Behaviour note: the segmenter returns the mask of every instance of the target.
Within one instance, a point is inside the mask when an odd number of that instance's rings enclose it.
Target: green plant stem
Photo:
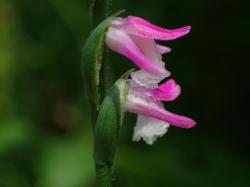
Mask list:
[[[109,16],[110,12],[111,0],[90,0],[90,10],[91,24],[94,29],[101,21],[102,21]],[[97,187],[112,187],[112,165],[110,165],[105,162],[101,162],[101,165],[96,159],[95,161],[96,169]],[[100,88],[101,101],[104,98],[110,85],[109,76],[110,78],[110,69],[108,61],[108,52],[107,48],[104,48],[103,53],[103,61],[101,69],[100,77],[100,81],[101,89]],[[95,122],[97,118],[97,112],[99,111],[92,111],[92,121]]]
[[[96,164],[96,169],[97,185],[99,187],[112,187],[112,168],[106,164],[102,164],[100,165]]]
[[[110,67],[108,50],[105,46],[103,52],[103,59],[102,66],[100,74],[100,82],[101,100],[104,98],[107,93],[107,91],[112,85],[112,81],[110,71],[111,67]],[[92,9],[91,13],[92,25],[94,28],[102,21],[110,15],[110,11],[111,1],[113,0],[95,0],[95,3],[92,5],[91,9]]]
[[[109,52],[107,48],[108,47],[104,47],[103,55],[103,59],[102,66],[100,74],[100,84],[101,100],[103,100],[107,93],[110,87],[112,86],[113,82],[113,78],[111,73],[111,66],[109,62]]]
[[[91,24],[94,29],[102,20],[110,15],[110,9],[112,0],[88,0],[89,4],[90,14]]]

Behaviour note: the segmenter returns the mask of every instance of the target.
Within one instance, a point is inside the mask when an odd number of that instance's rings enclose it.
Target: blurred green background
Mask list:
[[[139,16],[161,26],[173,28],[189,24],[193,26],[190,35],[176,41],[164,43],[173,49],[172,53],[164,56],[168,68],[183,89],[181,97],[175,102],[166,104],[169,110],[192,117],[198,121],[198,127],[188,130],[172,127],[166,135],[158,140],[152,147],[143,142],[135,143],[131,141],[136,115],[127,114],[121,131],[115,163],[115,173],[114,186],[125,187],[143,186],[148,187],[178,187],[182,186],[203,187],[219,186],[233,187],[237,186],[241,187],[250,186],[249,111],[248,99],[249,93],[249,70],[250,28],[249,1],[219,0],[174,0],[115,0],[111,9],[115,12],[125,8],[128,14]],[[95,175],[92,157],[92,132],[87,101],[83,88],[80,69],[81,49],[90,32],[88,8],[84,0],[67,1],[63,0],[0,0],[0,187],[95,187]],[[133,67],[132,63],[117,54],[111,53],[114,78],[118,77],[129,68]]]

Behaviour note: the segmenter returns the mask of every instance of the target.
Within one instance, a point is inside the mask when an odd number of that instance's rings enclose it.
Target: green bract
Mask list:
[[[105,34],[107,30],[109,25],[113,18],[123,12],[122,10],[106,19],[96,27],[87,40],[83,49],[82,62],[82,69],[85,87],[86,90],[90,100],[95,104],[96,108],[97,109],[98,109],[100,104],[99,83],[99,75],[103,58],[102,59],[103,55],[104,42]]]
[[[112,166],[117,139],[119,131],[120,126],[122,125],[122,121],[124,113],[125,103],[129,88],[129,86],[126,80],[130,72],[128,72],[121,77],[114,85],[110,90],[106,97],[105,97],[100,109],[95,128],[94,158],[97,166]]]

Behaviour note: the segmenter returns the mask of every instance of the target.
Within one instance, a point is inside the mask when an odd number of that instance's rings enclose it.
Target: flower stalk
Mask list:
[[[105,164],[103,165],[96,165],[96,170],[97,186],[100,187],[112,187],[112,169],[108,166]]]
[[[88,2],[90,13],[90,21],[93,28],[95,28],[103,19],[108,17],[110,14],[110,9],[112,1],[113,0],[88,0]]]
[[[92,28],[94,28],[98,25],[106,18],[109,16],[110,16],[111,10],[110,12],[112,0],[89,0],[90,16]],[[108,50],[105,45],[103,48],[103,52],[102,67],[100,74],[100,82],[101,90],[100,88],[101,96],[101,101],[107,93],[107,91],[111,86],[111,77],[109,73],[107,72],[110,72],[111,67],[108,62],[109,58]]]
[[[101,44],[101,51],[99,55],[101,57],[97,68],[96,68],[99,73],[99,77],[97,77],[97,82],[99,85],[99,89],[95,91],[97,91],[97,98],[96,103],[91,102],[92,115],[92,119],[93,127],[95,135],[94,142],[94,155],[96,174],[97,183],[97,187],[112,187],[112,176],[113,164],[112,162],[114,154],[115,147],[112,147],[113,141],[115,142],[118,135],[118,133],[113,133],[115,137],[110,136],[110,135],[105,133],[105,130],[102,128],[108,124],[105,124],[105,114],[101,114],[104,112],[99,111],[99,104],[103,101],[108,89],[110,88],[110,66],[108,62],[108,51],[106,47]],[[111,0],[88,0],[89,7],[90,11],[90,19],[92,30],[110,15],[110,10]],[[111,153],[104,150],[103,149],[104,146],[107,150],[111,150]],[[102,118],[103,116],[104,120],[99,120],[96,118]],[[117,131],[117,129],[114,130]]]

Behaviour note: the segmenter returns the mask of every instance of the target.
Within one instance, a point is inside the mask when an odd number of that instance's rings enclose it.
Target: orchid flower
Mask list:
[[[126,18],[116,17],[111,23],[107,32],[105,41],[109,48],[123,55],[129,59],[137,66],[142,70],[130,74],[135,82],[140,85],[153,88],[156,87],[158,82],[169,76],[170,76],[170,72],[165,69],[165,65],[162,59],[162,54],[170,52],[171,50],[170,48],[157,44],[154,40],[173,40],[185,35],[190,31],[191,27],[187,26],[176,29],[171,30],[163,28],[156,26],[141,18],[133,16],[129,16]]]
[[[142,138],[147,144],[151,144],[159,137],[160,137],[166,133],[169,126],[170,125],[183,128],[191,128],[195,126],[196,122],[190,118],[172,113],[164,109],[162,101],[172,101],[176,99],[181,93],[181,88],[172,78],[156,88],[149,88],[138,85],[135,81],[131,80],[129,93],[127,97],[126,106],[126,111],[138,114],[137,123],[134,129],[134,133],[133,140],[138,141]]]
[[[131,73],[130,89],[126,101],[126,110],[129,112],[136,113],[138,116],[136,125],[134,131],[133,140],[138,142],[141,138],[148,144],[153,144],[157,137],[160,137],[166,133],[170,125],[183,128],[190,128],[195,126],[196,122],[189,118],[172,113],[164,109],[162,101],[173,101],[181,94],[181,87],[172,79],[171,79],[160,85],[157,84],[171,74],[165,67],[165,64],[162,60],[162,54],[171,52],[170,48],[157,44],[154,40],[171,40],[176,39],[189,33],[191,27],[187,26],[180,28],[171,30],[162,28],[152,24],[145,20],[134,16],[130,16],[126,18],[122,18],[118,17],[113,20],[106,34],[105,40],[108,47],[130,59],[140,70]]]
[[[124,112],[129,112],[137,114],[137,121],[134,128],[133,141],[138,141],[142,139],[148,144],[152,145],[156,140],[167,132],[170,125],[182,128],[190,128],[196,125],[195,121],[187,117],[175,114],[170,112],[164,108],[163,102],[169,102],[174,100],[181,94],[181,87],[172,79],[164,81],[171,74],[165,67],[165,63],[162,59],[162,55],[171,51],[169,47],[157,44],[155,40],[160,40],[167,41],[176,39],[189,33],[191,27],[187,26],[175,29],[167,29],[156,26],[143,19],[133,16],[128,16],[127,18],[115,17],[123,12],[120,11],[103,20],[91,33],[84,46],[83,50],[82,67],[85,89],[90,100],[90,104],[92,111],[92,118],[94,133],[94,156],[97,180],[97,186],[112,186],[113,166],[114,159],[120,127],[123,122]],[[128,71],[121,76],[107,92],[108,85],[106,80],[109,76],[110,72],[107,67],[107,54],[105,56],[104,43],[112,50],[126,57],[136,65],[140,69],[134,72]],[[101,7],[100,15],[96,16],[92,14],[92,22],[100,21],[101,14],[108,15],[109,0],[101,4],[106,6],[98,6],[94,0],[90,7],[91,11],[93,7]]]

